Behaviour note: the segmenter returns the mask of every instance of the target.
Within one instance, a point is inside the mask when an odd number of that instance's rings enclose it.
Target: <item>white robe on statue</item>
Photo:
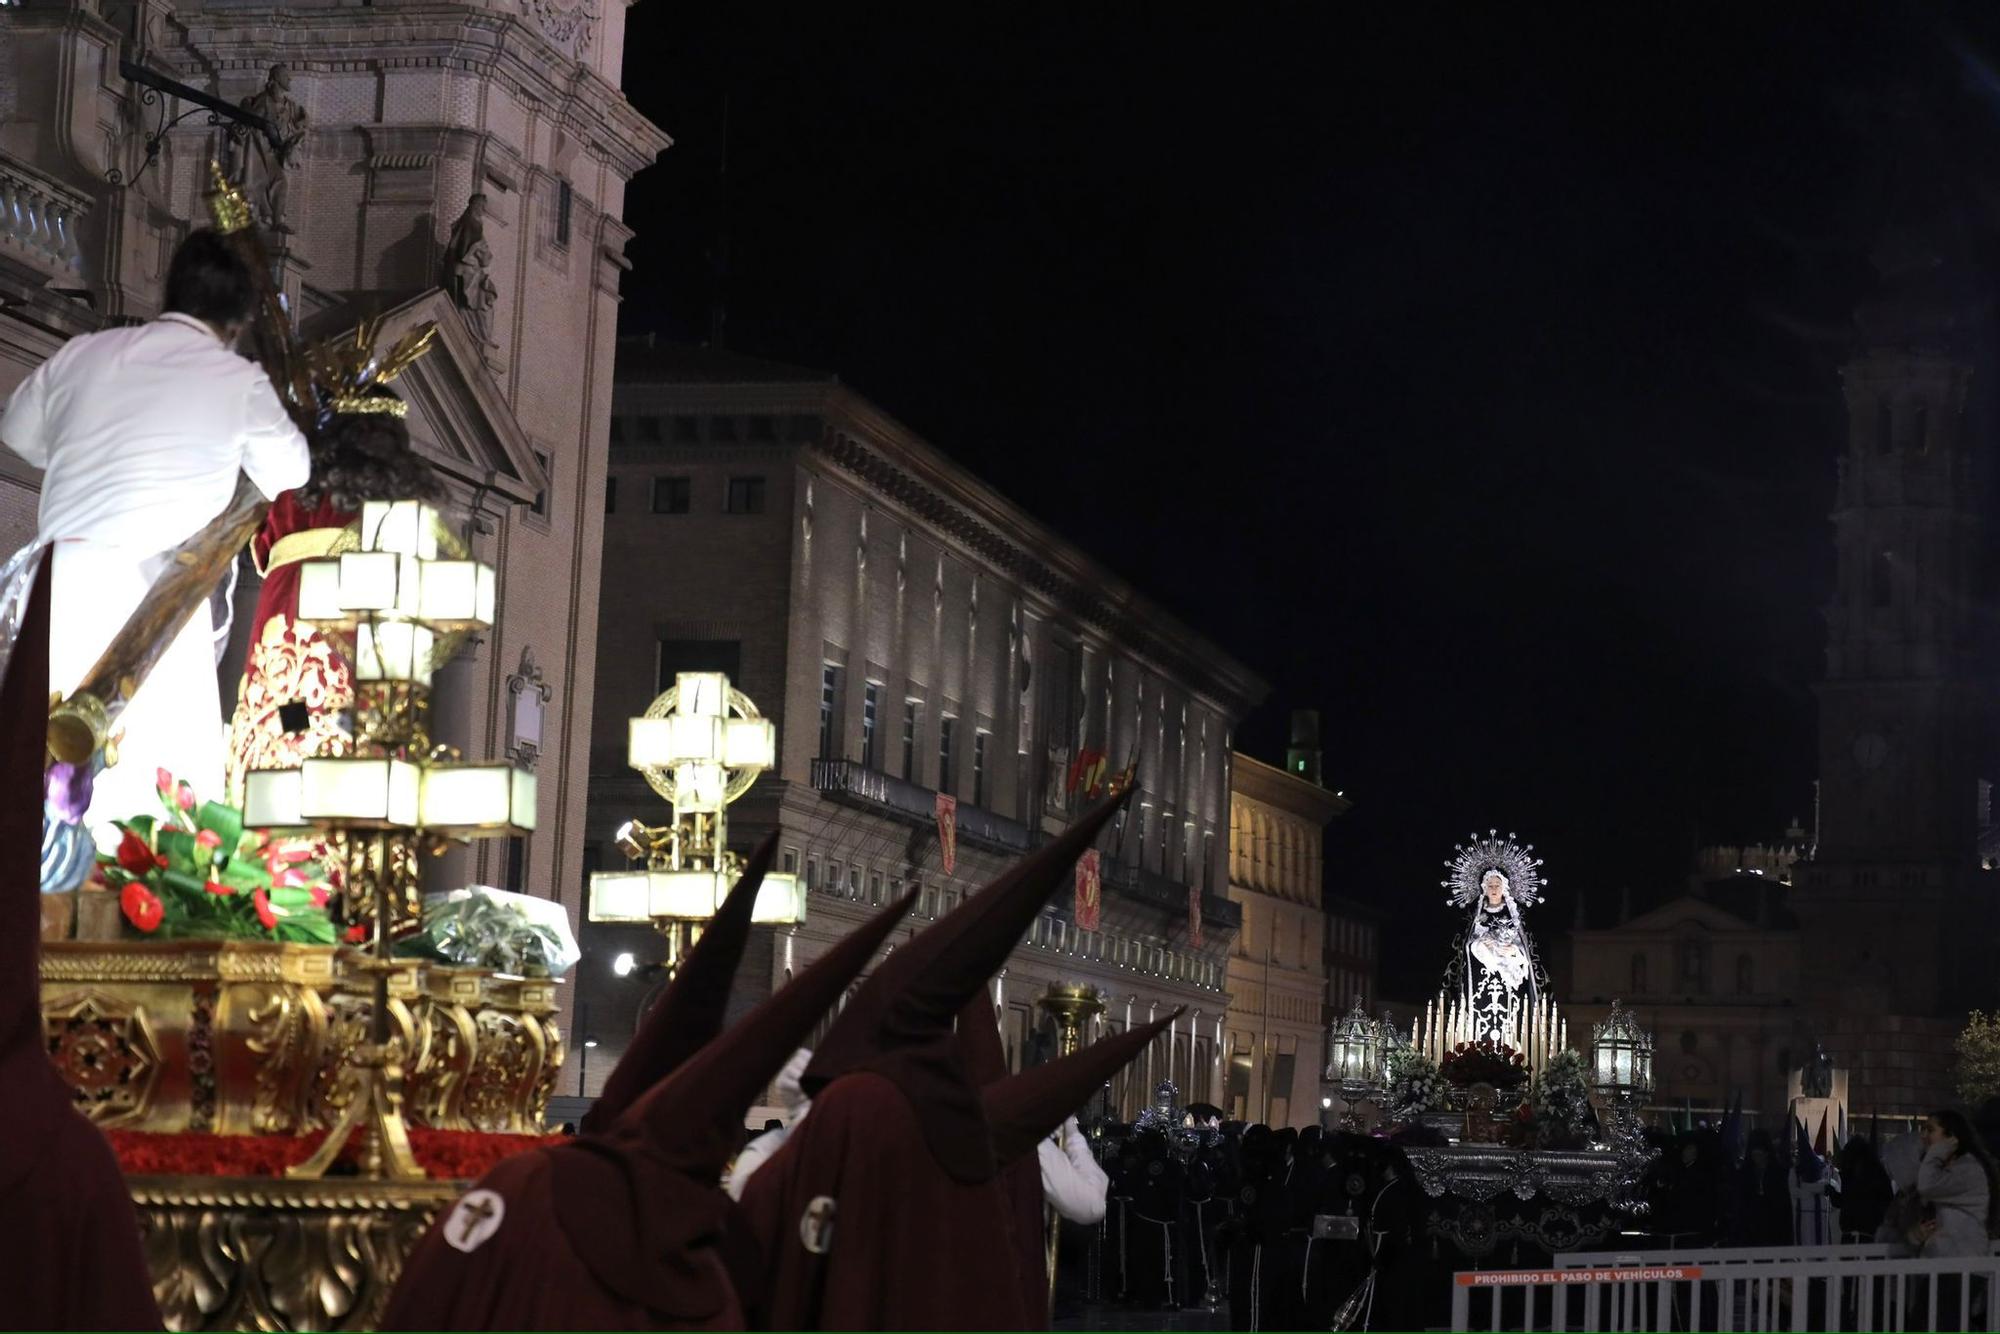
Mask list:
[[[227,506],[241,471],[272,499],[308,480],[309,452],[262,369],[225,346],[206,323],[173,313],[150,323],[73,338],[15,389],[0,420],[0,443],[44,471],[37,540],[54,545],[50,689],[69,693],[82,679],[145,596],[168,552],[201,530]],[[115,726],[123,731],[116,767],[98,775],[86,822],[104,845],[109,821],[155,812],[156,771],[162,768],[191,783],[203,800],[223,797],[223,732],[210,612],[205,601],[172,643]]]

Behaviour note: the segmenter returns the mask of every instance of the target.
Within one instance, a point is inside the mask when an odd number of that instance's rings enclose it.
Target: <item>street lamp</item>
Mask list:
[[[1629,1158],[1636,1159],[1644,1139],[1636,1109],[1638,1102],[1652,1092],[1654,1085],[1652,1067],[1654,1046],[1652,1035],[1639,1027],[1633,1014],[1614,998],[1607,1019],[1593,1026],[1592,1045],[1594,1085],[1611,1110],[1610,1140]]]
[[[641,717],[628,720],[628,762],[672,808],[671,825],[651,828],[634,819],[616,831],[617,845],[642,868],[591,875],[589,919],[600,923],[652,923],[669,939],[669,966],[676,964],[695,927],[711,918],[742,872],[741,857],[728,849],[726,812],[775,761],[775,730],[750,700],[721,673],[678,673],[674,687],[656,698]],[[752,905],[752,922],[793,926],[805,918],[804,888],[797,875],[768,872]]]

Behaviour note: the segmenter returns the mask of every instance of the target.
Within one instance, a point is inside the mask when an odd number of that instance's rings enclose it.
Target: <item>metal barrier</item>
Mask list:
[[[1908,1258],[1907,1249],[1876,1243],[1850,1243],[1825,1246],[1662,1248],[1643,1250],[1573,1252],[1554,1255],[1552,1267],[1562,1269],[1571,1268],[1650,1267],[1666,1265],[1700,1265],[1763,1264],[1801,1260],[1863,1260]]]
[[[1666,1331],[1996,1330],[2000,1304],[2000,1256],[1943,1259],[1771,1258],[1734,1263],[1616,1266],[1461,1272],[1454,1279],[1451,1330]]]

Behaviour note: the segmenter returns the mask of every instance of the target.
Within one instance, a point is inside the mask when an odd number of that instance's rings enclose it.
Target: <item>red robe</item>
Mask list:
[[[760,1326],[773,1329],[1024,1329],[1047,1323],[1043,1309],[1023,1309],[1026,1285],[1017,1266],[1012,1203],[999,1175],[967,1184],[948,1175],[927,1151],[916,1112],[894,1082],[866,1071],[830,1082],[785,1144],[746,1184],[742,1209],[769,1265],[768,1309],[758,1312]],[[813,1215],[825,1218],[831,1200],[831,1230],[822,1240]]]
[[[159,1329],[162,1325],[140,1243],[140,1226],[124,1178],[102,1133],[74,1108],[70,1091],[50,1063],[44,1044],[38,982],[39,876],[45,729],[48,705],[48,613],[51,561],[44,560],[0,689],[0,1329]]]

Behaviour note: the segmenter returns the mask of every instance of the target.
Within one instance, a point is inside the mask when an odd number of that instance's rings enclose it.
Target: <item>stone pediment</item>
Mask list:
[[[1621,934],[1640,932],[1685,932],[1691,929],[1705,929],[1718,932],[1739,932],[1761,930],[1756,924],[1712,904],[1688,895],[1683,895],[1635,917],[1609,930]]]
[[[379,344],[385,346],[427,321],[435,321],[439,331],[430,350],[396,380],[394,387],[409,405],[408,423],[413,446],[450,479],[494,499],[527,505],[547,483],[527,437],[508,404],[504,392],[486,367],[477,342],[442,289],[432,288],[382,313]],[[352,307],[343,307],[313,320],[306,336],[337,338],[351,334],[358,318]]]

